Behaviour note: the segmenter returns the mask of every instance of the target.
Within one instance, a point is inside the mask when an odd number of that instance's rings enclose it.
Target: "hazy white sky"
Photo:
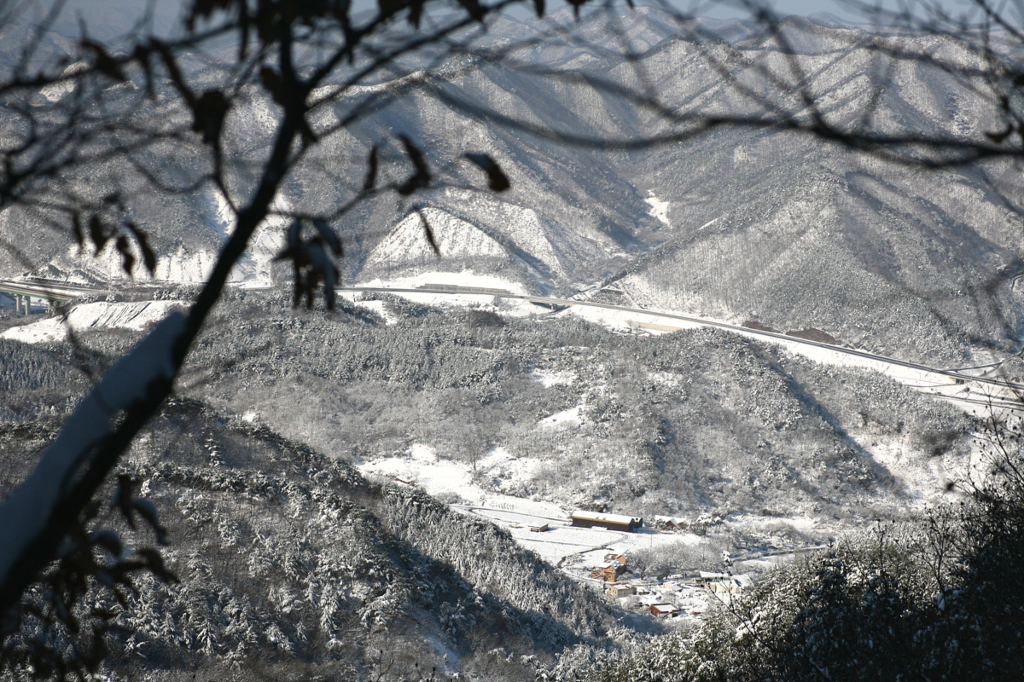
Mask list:
[[[140,16],[146,6],[152,4],[156,6],[157,27],[168,27],[175,24],[188,0],[67,0],[63,15],[62,28],[77,33],[78,18],[84,19],[92,35],[102,38],[125,31]],[[859,18],[842,0],[767,0],[777,13],[783,15],[792,14],[805,15],[817,12],[828,12],[847,19]],[[668,0],[680,8],[699,7],[701,13],[722,18],[749,16],[749,11],[743,9],[744,0]],[[972,4],[972,0],[883,0],[883,4],[894,7],[899,3],[940,5],[949,12],[957,14],[965,10]],[[38,0],[31,5],[30,13],[40,17],[46,7],[54,0]],[[374,8],[379,0],[353,0],[354,8]],[[556,0],[548,0],[549,9],[559,9],[564,6]],[[875,0],[860,0],[866,4],[874,4]],[[595,0],[594,4],[603,4],[603,0]],[[529,9],[524,9],[524,16],[529,15]]]

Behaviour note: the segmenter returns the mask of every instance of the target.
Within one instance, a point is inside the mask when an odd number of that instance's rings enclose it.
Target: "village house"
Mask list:
[[[594,570],[590,573],[592,578],[603,580],[607,582],[617,582],[622,575],[626,570],[626,565],[616,562]]]
[[[677,615],[681,610],[673,604],[665,603],[658,603],[650,605],[650,611],[653,615],[661,617],[671,617]]]
[[[637,529],[644,526],[642,518],[621,515],[600,513],[581,510],[572,513],[572,526],[586,528],[600,527],[608,529],[634,533]]]
[[[736,576],[724,573],[711,573],[701,571],[697,580],[697,584],[701,585],[709,591],[716,593],[742,594],[744,590],[752,586],[753,583],[749,576],[745,574]]]
[[[607,590],[608,594],[615,597],[620,598],[637,594],[637,588],[629,583],[616,583],[609,586]]]
[[[659,516],[655,516],[654,527],[659,530],[666,531],[687,531],[689,527],[689,523],[682,517]]]

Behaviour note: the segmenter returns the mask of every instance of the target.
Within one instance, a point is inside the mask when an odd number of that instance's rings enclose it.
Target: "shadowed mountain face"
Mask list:
[[[764,71],[792,78],[792,62],[742,22],[703,22],[701,29],[729,40],[756,67],[737,71],[728,83],[713,66],[727,54],[720,44],[681,39],[678,30],[651,10],[574,23],[566,14],[550,20],[572,29],[576,37],[516,50],[500,65],[482,53],[450,60],[431,81],[403,90],[422,63],[394,64],[396,81],[361,86],[315,115],[314,128],[324,129],[358,109],[365,113],[353,126],[324,140],[290,177],[278,208],[326,213],[350,198],[363,183],[363,158],[379,142],[385,180],[398,181],[408,173],[396,134],[405,133],[426,150],[438,185],[405,203],[389,194],[363,205],[338,225],[346,240],[345,281],[387,280],[428,271],[471,271],[520,282],[530,291],[566,295],[613,278],[634,303],[743,321],[753,319],[779,330],[817,328],[846,344],[939,365],[970,359],[980,350],[1015,351],[1023,323],[1011,279],[1022,271],[1021,220],[1007,199],[1009,170],[997,164],[929,173],[849,152],[825,142],[758,127],[716,129],[684,142],[625,152],[549,139],[564,134],[592,140],[634,140],[678,131],[680,126],[616,94],[615,87],[650,93],[671,112],[761,115],[752,93],[782,106],[796,106],[791,95],[773,90]],[[873,80],[882,67],[862,30],[793,19],[783,24],[799,65],[829,120],[850,126],[863,122],[886,133],[921,131],[971,139],[996,126],[990,106],[964,84],[912,60],[894,63],[876,102]],[[134,219],[154,233],[154,245],[164,257],[157,276],[181,283],[200,279],[232,224],[223,201],[211,190],[163,198],[125,176],[125,165],[113,163],[68,180],[99,191],[106,186],[140,187],[130,206]],[[46,264],[102,279],[120,276],[117,258],[79,259],[67,241],[44,229],[45,216],[10,209],[0,215],[0,239],[19,246],[19,256],[0,254],[0,276],[10,276]],[[273,128],[278,110],[258,94],[246,93],[229,118],[227,151],[237,198],[244,198]],[[465,151],[484,151],[497,158],[513,183],[510,191],[497,196],[469,188],[483,186],[479,170],[460,157]],[[284,219],[266,227],[242,280],[270,282],[270,257],[280,242]],[[204,165],[187,154],[164,156],[151,149],[142,160],[159,175],[192,178]],[[903,48],[967,65],[970,58],[948,40],[930,38],[891,38]],[[498,22],[480,42],[485,49],[507,49],[532,29],[509,18]],[[436,259],[424,239],[418,206],[437,234],[443,258]],[[518,127],[483,121],[494,113],[553,133],[545,138]],[[219,76],[197,59],[191,71],[211,83]],[[71,48],[58,36],[45,44],[52,55]],[[620,57],[625,42],[643,58],[627,62]],[[124,87],[110,98],[136,97]]]

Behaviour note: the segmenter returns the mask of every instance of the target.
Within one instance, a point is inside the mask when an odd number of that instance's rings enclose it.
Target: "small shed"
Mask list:
[[[532,532],[545,532],[549,530],[549,524],[545,523],[540,525],[530,525],[528,529]]]
[[[629,583],[616,583],[609,586],[606,593],[618,598],[629,596],[637,594],[637,588]]]
[[[600,513],[582,510],[578,510],[572,513],[572,526],[587,528],[598,527],[627,532],[634,532],[643,525],[642,517],[634,517],[621,515]]]
[[[665,603],[659,603],[650,605],[650,611],[653,615],[661,617],[669,617],[677,615],[679,613],[680,609],[673,604]]]

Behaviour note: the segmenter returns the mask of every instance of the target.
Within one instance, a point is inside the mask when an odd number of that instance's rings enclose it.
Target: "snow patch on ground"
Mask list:
[[[671,226],[668,217],[669,202],[659,200],[653,191],[648,191],[648,197],[644,200],[650,207],[649,214],[667,226]]]
[[[72,77],[90,68],[85,61],[78,61],[67,66],[63,71],[61,75],[69,80],[53,82],[40,89],[40,94],[51,102],[56,102],[60,100],[65,96],[75,90],[77,86]]]
[[[308,97],[309,102],[321,102],[341,96],[353,97],[386,92],[427,79],[427,73],[421,69],[408,74],[376,84],[339,86],[335,85],[323,86],[313,89]]]
[[[378,278],[359,283],[358,287],[379,288],[414,289],[433,284],[503,290],[511,294],[526,295],[526,291],[522,284],[490,275],[480,275],[468,269],[457,273],[449,272],[431,271],[412,276],[385,280]],[[485,294],[490,298],[494,294]],[[446,294],[445,298],[454,298]]]
[[[539,421],[538,428],[556,428],[560,427],[578,425],[582,423],[581,406],[577,406],[567,410],[561,411]]]
[[[439,462],[435,448],[421,444],[413,444],[410,448],[408,453],[410,460],[422,464],[436,465]]]
[[[393,290],[393,294],[418,304],[440,308],[449,308],[456,306],[493,311],[503,316],[524,317],[551,314],[549,310],[540,308],[524,300],[515,298],[496,298],[495,293],[434,293],[413,291],[423,286],[428,288],[432,285],[467,287],[500,290],[516,295],[527,295],[522,284],[489,275],[480,275],[468,269],[458,273],[428,272],[414,276],[385,280],[379,278],[359,283],[356,287]],[[342,293],[360,294],[361,289],[351,289]]]
[[[559,371],[536,368],[530,371],[531,378],[547,388],[558,385],[571,385],[577,378],[575,373],[567,371]]]
[[[682,383],[683,376],[677,373],[658,371],[660,372],[648,372],[648,377],[654,382],[669,386],[676,386]]]
[[[875,461],[882,466],[902,484],[906,493],[918,504],[948,501],[957,497],[960,493],[954,490],[947,490],[947,484],[963,474],[963,461],[951,462],[940,456],[927,457],[915,456],[907,435],[903,435],[893,438],[885,438],[867,433],[860,433],[855,430],[849,432],[850,437],[859,443],[866,451],[870,452]]]
[[[534,480],[542,468],[543,464],[540,459],[523,457],[519,458],[514,457],[504,448],[499,446],[491,449],[477,464],[477,474],[489,479],[494,488],[504,493],[512,493],[523,488]]]
[[[581,305],[575,305],[564,312],[579,316],[596,324],[600,324],[613,331],[624,332],[643,332],[653,334],[670,333],[686,329],[697,329],[703,325],[682,320],[672,319],[668,320],[653,314],[636,311],[631,311]]]
[[[487,452],[472,465],[439,458],[434,448],[424,444],[413,444],[404,455],[379,458],[357,466],[362,473],[379,475],[407,484],[419,486],[432,495],[454,495],[467,504],[494,504],[498,501],[508,504],[503,498],[520,499],[508,495],[496,494],[481,487],[473,478],[490,480],[496,489],[513,488],[530,482],[542,466],[540,460],[533,458],[515,458],[504,448],[496,447]],[[545,506],[544,511],[553,512]]]
[[[183,304],[178,301],[152,301],[148,302],[116,303],[97,302],[79,305],[63,315],[49,318],[6,330],[0,337],[27,343],[46,343],[65,339],[69,328],[77,332],[96,329],[121,328],[139,331],[164,318],[170,310]]]

